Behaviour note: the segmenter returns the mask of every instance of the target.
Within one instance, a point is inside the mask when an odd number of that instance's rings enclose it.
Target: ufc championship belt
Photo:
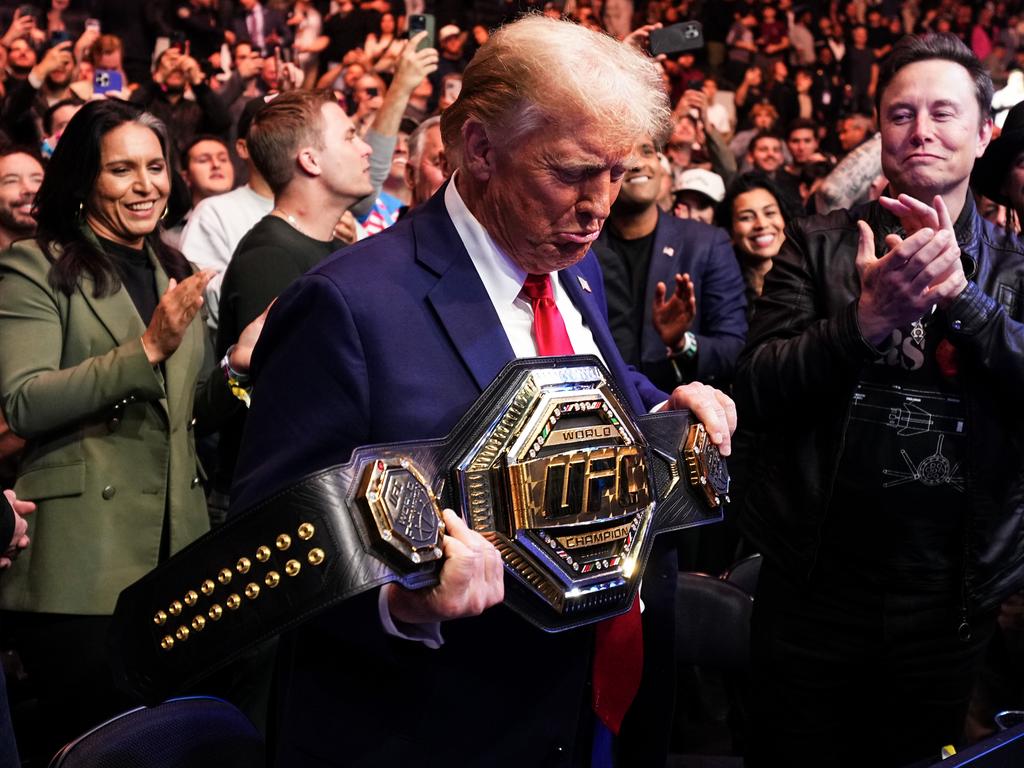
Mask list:
[[[227,521],[124,590],[118,600],[111,631],[112,657],[122,684],[154,703],[233,660],[257,643],[295,626],[355,595],[394,581],[411,590],[436,585],[442,562],[442,508],[451,507],[500,551],[505,567],[505,605],[544,630],[554,632],[596,622],[626,611],[632,605],[655,534],[720,520],[729,482],[726,466],[703,428],[687,411],[634,415],[600,360],[592,356],[523,359],[509,363],[445,440],[359,447],[348,463],[318,472]]]

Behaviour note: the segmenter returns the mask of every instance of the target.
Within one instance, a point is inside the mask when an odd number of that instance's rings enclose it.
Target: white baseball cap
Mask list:
[[[672,193],[683,191],[694,191],[705,195],[715,203],[721,202],[725,196],[725,187],[722,178],[717,174],[707,170],[698,168],[691,168],[675,174]]]

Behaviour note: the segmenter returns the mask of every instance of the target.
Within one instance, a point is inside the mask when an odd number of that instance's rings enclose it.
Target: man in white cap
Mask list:
[[[725,198],[725,187],[721,176],[713,172],[699,168],[690,168],[677,175],[673,185],[673,212],[676,217],[683,219],[690,219],[709,224],[713,223],[715,207]]]

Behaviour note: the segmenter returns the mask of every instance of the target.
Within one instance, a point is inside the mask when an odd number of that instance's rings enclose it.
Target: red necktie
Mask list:
[[[627,613],[599,623],[596,628],[596,636],[592,683],[592,705],[596,714],[612,733],[618,734],[623,719],[639,688],[642,671],[643,657],[642,631],[638,597]],[[524,284],[523,294],[530,300],[534,314],[534,329],[538,354],[542,356],[571,355],[574,351],[563,320],[554,300],[550,275],[529,274]]]

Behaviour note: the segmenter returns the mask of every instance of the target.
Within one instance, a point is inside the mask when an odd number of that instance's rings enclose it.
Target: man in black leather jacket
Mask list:
[[[794,222],[766,280],[738,366],[736,392],[741,422],[762,430],[771,449],[759,457],[741,527],[764,557],[753,622],[755,732],[747,765],[862,765],[866,748],[873,765],[901,765],[930,756],[959,739],[977,663],[993,627],[999,600],[1020,585],[1024,574],[1024,468],[1021,394],[1024,390],[1023,255],[978,216],[968,189],[970,170],[991,138],[991,80],[962,42],[947,36],[906,37],[893,51],[878,86],[883,168],[891,189],[878,203]]]

